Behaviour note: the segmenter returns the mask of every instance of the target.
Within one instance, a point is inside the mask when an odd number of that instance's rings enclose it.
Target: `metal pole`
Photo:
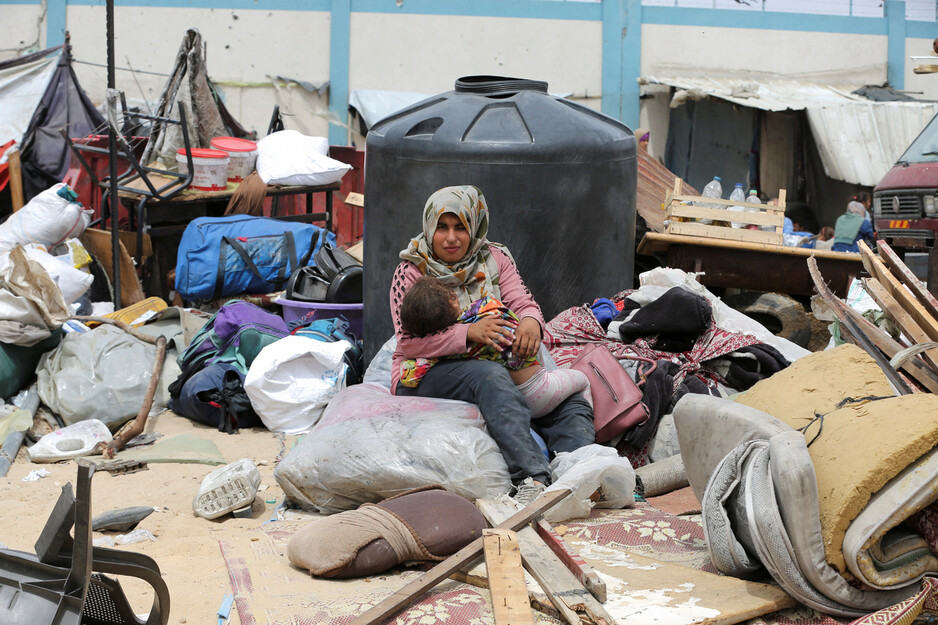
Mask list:
[[[118,155],[116,134],[117,130],[116,125],[109,125],[108,139],[109,157],[109,172],[110,182],[109,205],[112,251],[112,278],[113,292],[112,296],[115,310],[119,310],[121,305],[120,265],[119,208],[117,165]],[[114,34],[114,0],[107,0],[106,7],[107,70],[108,106],[117,105],[110,96],[111,92],[116,89],[115,69]]]

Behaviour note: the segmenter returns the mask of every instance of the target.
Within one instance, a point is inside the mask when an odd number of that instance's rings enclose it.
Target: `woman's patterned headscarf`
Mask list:
[[[489,245],[495,245],[508,255],[508,249],[499,244],[490,242],[486,239],[489,221],[488,209],[484,196],[477,187],[467,185],[446,187],[432,193],[425,206],[423,216],[423,232],[411,240],[409,246],[400,252],[400,258],[414,263],[424,275],[435,277],[454,290],[463,308],[486,295],[500,299],[498,267],[489,250]],[[452,213],[458,217],[471,237],[468,251],[464,257],[452,265],[445,264],[433,255],[432,242],[440,217],[445,213]]]

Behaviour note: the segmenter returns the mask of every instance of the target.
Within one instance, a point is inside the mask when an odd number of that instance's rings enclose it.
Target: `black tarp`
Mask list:
[[[26,201],[63,179],[69,166],[70,151],[67,143],[60,133],[60,129],[65,128],[70,138],[85,137],[104,124],[104,118],[94,106],[79,84],[71,65],[70,47],[66,44],[45,92],[33,114],[21,144],[21,159],[24,193]]]

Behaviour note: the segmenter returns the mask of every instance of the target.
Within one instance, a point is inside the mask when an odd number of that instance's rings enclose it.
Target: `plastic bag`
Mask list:
[[[147,391],[155,357],[155,346],[141,341],[113,326],[103,325],[90,332],[66,334],[57,348],[43,357],[36,369],[40,399],[69,424],[100,417],[112,430],[137,415]],[[165,362],[154,402],[154,410],[166,406],[168,399],[165,382],[179,372]]]
[[[99,442],[108,443],[112,438],[109,428],[101,421],[97,419],[88,419],[57,430],[43,436],[31,447],[27,450],[31,461],[37,463],[51,462],[89,455]]]
[[[484,430],[484,424],[475,405],[453,400],[393,396],[379,384],[363,383],[340,391],[330,403],[319,422],[281,462],[274,471],[274,477],[289,498],[303,508],[328,514],[356,508],[362,503],[378,501],[416,487],[437,484],[470,500],[495,497],[509,491],[511,484],[507,467],[497,446]]]
[[[293,130],[284,130],[268,135],[257,143],[258,152],[256,166],[257,172],[266,184],[295,185],[325,185],[339,181],[352,166],[326,156],[328,149],[328,141],[321,137],[310,137]]]
[[[393,354],[397,343],[396,336],[392,335],[382,346],[372,359],[366,370],[362,382],[379,384],[390,391],[391,375],[391,369]]]
[[[545,518],[551,522],[558,522],[573,518],[584,518],[588,516],[592,507],[603,508],[622,508],[634,505],[635,473],[627,458],[619,457],[616,449],[596,444],[592,444],[580,448],[572,452],[559,452],[550,465],[553,484],[546,491],[562,490],[570,487],[574,493],[556,506],[545,513]],[[600,489],[600,500],[594,504],[589,498]]]
[[[347,366],[344,361],[344,355],[350,345],[347,341],[325,342],[302,336],[287,336],[265,347],[253,361],[245,378],[244,387],[253,408],[268,429],[293,434],[303,433],[316,424],[330,400],[345,386]]]
[[[20,210],[12,214],[4,223],[0,224],[0,253],[8,252],[18,244],[38,243],[50,249],[70,238],[79,237],[88,226],[92,218],[93,210],[85,209],[77,200],[77,194],[64,183],[58,183],[34,197]]]
[[[67,304],[75,301],[89,289],[94,279],[92,275],[75,268],[63,260],[34,245],[24,245],[23,248],[28,258],[39,263],[46,271],[59,288]],[[0,274],[6,268],[10,261],[9,253],[1,253],[0,258]]]

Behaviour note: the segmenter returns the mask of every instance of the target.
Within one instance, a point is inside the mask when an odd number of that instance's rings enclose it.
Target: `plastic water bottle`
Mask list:
[[[715,176],[704,188],[702,193],[702,197],[717,198],[722,198],[722,190],[721,179],[719,176]],[[701,206],[709,208],[722,208],[720,205],[714,204],[701,203]],[[700,223],[711,224],[713,220],[707,219],[702,219]]]
[[[729,200],[736,202],[744,202],[747,200],[741,183],[736,183],[734,190],[730,194]],[[728,206],[727,210],[735,212],[746,212],[746,208],[738,205]],[[742,228],[744,224],[739,222],[731,222],[731,226],[734,228]]]
[[[758,191],[755,189],[750,189],[748,199],[747,197],[747,202],[753,204],[761,204],[761,201],[758,197]],[[765,225],[760,227],[761,230],[771,232],[775,232],[775,226],[767,226]],[[749,210],[756,213],[758,209],[750,208]]]

